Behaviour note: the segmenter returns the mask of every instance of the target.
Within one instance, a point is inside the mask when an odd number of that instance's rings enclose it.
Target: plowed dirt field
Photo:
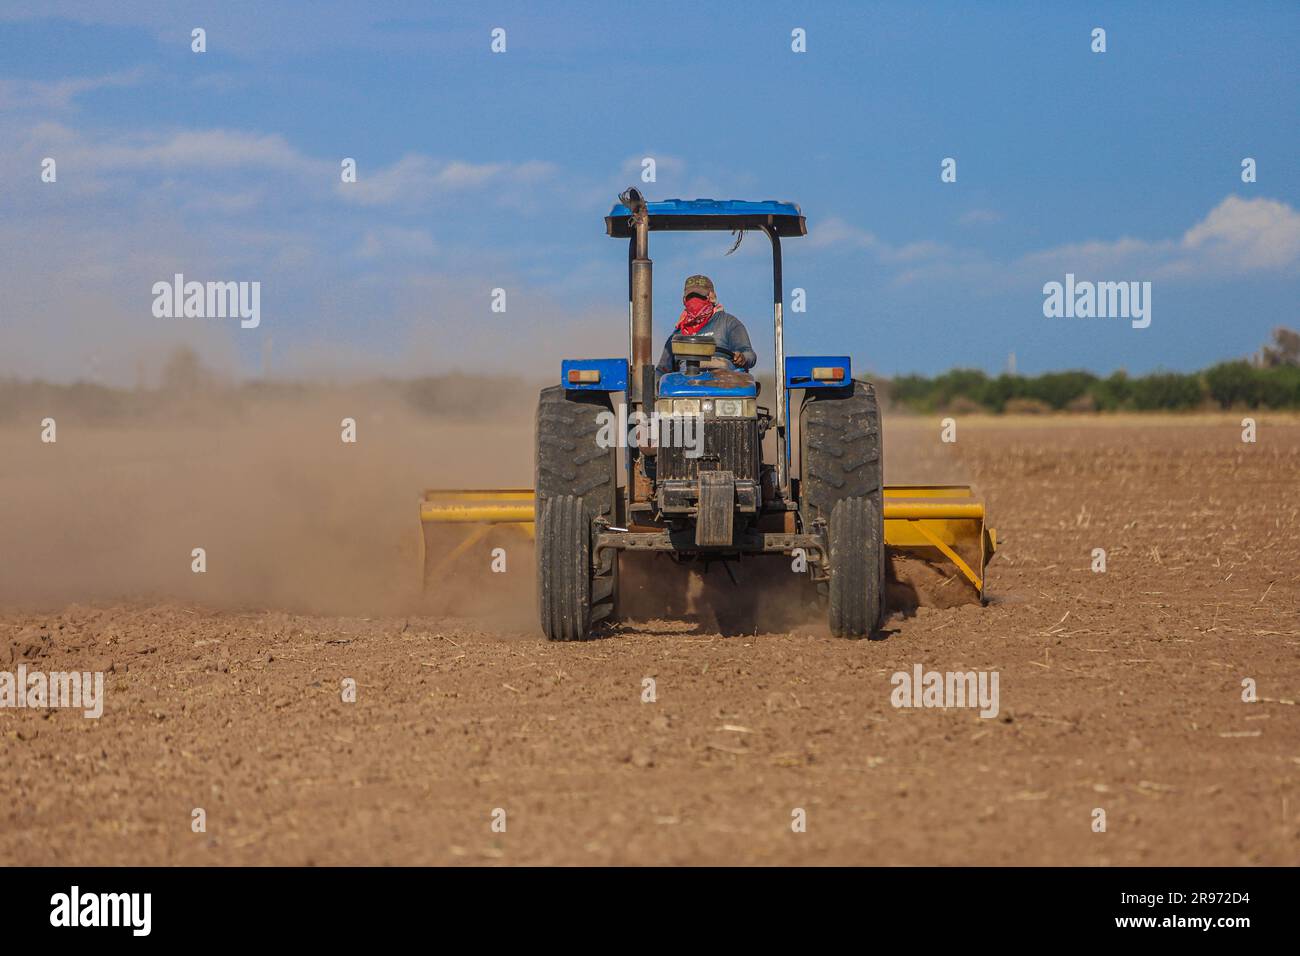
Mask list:
[[[507,572],[492,575],[482,554],[421,605],[410,598],[416,498],[421,485],[527,484],[531,451],[526,425],[503,430],[491,457],[483,428],[442,425],[416,440],[405,422],[362,418],[359,445],[339,448],[335,412],[307,451],[243,422],[201,431],[61,428],[57,446],[41,446],[28,431],[0,431],[0,671],[105,671],[104,716],[38,708],[0,710],[0,864],[1300,864],[1300,421],[1261,415],[1257,442],[1242,443],[1240,416],[962,419],[956,444],[940,443],[938,421],[892,417],[885,436],[889,481],[971,481],[984,499],[1003,545],[989,569],[991,604],[895,614],[877,641],[835,640],[784,581],[757,575],[755,588],[737,589],[716,569],[702,582],[660,563],[638,574],[641,617],[590,643],[548,645],[533,628],[532,557],[523,539],[506,544]],[[893,707],[891,674],[923,670],[998,673],[998,711]],[[681,597],[673,615],[653,615],[655,589]],[[207,573],[191,572],[191,548],[206,547]],[[751,594],[755,627],[732,623]],[[1092,570],[1096,548],[1106,551],[1105,573]]]

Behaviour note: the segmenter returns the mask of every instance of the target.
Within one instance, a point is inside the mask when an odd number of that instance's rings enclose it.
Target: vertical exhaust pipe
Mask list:
[[[634,187],[629,187],[618,198],[629,209],[633,229],[632,250],[630,265],[630,325],[631,351],[630,402],[640,409],[653,400],[653,379],[646,376],[653,376],[652,343],[652,263],[648,256],[648,207],[643,195]]]
[[[630,246],[629,276],[630,312],[630,371],[628,387],[628,402],[632,409],[645,413],[652,411],[655,394],[654,364],[652,357],[652,263],[648,255],[648,209],[645,197],[634,187],[629,187],[618,197],[630,213],[633,236]],[[648,501],[651,493],[649,480],[642,468],[633,468],[630,500],[634,502]],[[638,456],[646,454],[648,449],[637,449]]]

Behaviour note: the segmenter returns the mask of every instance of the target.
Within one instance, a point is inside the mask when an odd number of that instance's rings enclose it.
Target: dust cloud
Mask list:
[[[392,613],[419,607],[418,500],[423,487],[530,484],[534,389],[510,382],[455,377],[346,385],[303,384],[225,386],[206,380],[198,367],[190,378],[174,376],[160,389],[118,390],[86,385],[0,384],[0,601],[17,606],[54,606],[70,601],[171,598],[221,607],[267,606],[312,613]],[[54,419],[56,442],[43,443],[41,421]],[[356,420],[356,443],[341,440],[346,417]],[[206,572],[191,570],[196,547],[206,551]]]
[[[0,380],[0,600],[10,607],[54,608],[70,602],[180,600],[220,608],[272,608],[318,614],[448,613],[507,628],[533,629],[535,603],[532,543],[518,527],[498,530],[421,585],[418,503],[422,488],[531,487],[533,474],[532,421],[539,381],[460,375],[333,384],[323,381],[230,383],[182,350],[171,357],[153,387],[119,388]],[[778,558],[677,567],[668,558],[624,561],[621,613],[636,620],[683,617],[725,634],[781,630],[825,621],[809,585]],[[957,480],[956,459],[934,460],[947,450],[921,438],[915,422],[886,432],[890,480]],[[464,538],[466,526],[439,527],[430,542],[436,554],[450,554]],[[504,547],[509,574],[489,574],[493,547]],[[356,443],[342,441],[344,418],[356,421]],[[44,419],[54,419],[56,442],[41,441]],[[194,573],[194,549],[204,549],[206,572]],[[907,592],[935,590],[942,578]],[[777,454],[773,435],[765,454]]]

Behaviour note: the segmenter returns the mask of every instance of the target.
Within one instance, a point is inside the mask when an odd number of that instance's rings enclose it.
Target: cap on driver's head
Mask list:
[[[683,296],[688,296],[694,293],[707,297],[715,293],[715,291],[713,283],[710,278],[704,275],[692,275],[685,280]]]

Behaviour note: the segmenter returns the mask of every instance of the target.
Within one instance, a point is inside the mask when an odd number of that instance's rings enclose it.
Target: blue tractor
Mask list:
[[[730,561],[752,555],[787,555],[791,566],[806,569],[827,607],[830,630],[838,636],[866,636],[877,628],[883,617],[888,563],[886,547],[954,566],[982,600],[984,567],[994,548],[994,534],[984,528],[984,510],[966,486],[884,486],[881,417],[873,385],[854,376],[849,355],[786,356],[783,330],[782,239],[807,235],[806,220],[795,203],[697,199],[650,202],[630,187],[604,219],[607,236],[628,242],[629,358],[564,359],[559,383],[542,389],[537,409],[534,489],[426,491],[421,504],[426,585],[499,526],[521,528],[535,537],[540,625],[547,639],[581,641],[618,616],[620,554],[630,552],[666,554],[678,562]],[[673,335],[670,346],[674,369],[658,373],[652,354],[652,269],[649,234],[681,231],[763,232],[772,245],[775,391],[768,406],[753,375],[709,362],[721,349],[707,336]],[[432,547],[431,529],[449,524],[477,526],[454,548]],[[797,470],[792,455],[792,394],[799,392]],[[764,460],[764,437],[775,433],[773,460]]]
[[[828,598],[831,631],[844,635],[867,635],[882,619],[885,573],[880,412],[872,385],[852,377],[850,356],[788,356],[784,355],[781,239],[806,235],[806,220],[792,203],[699,200],[650,202],[630,187],[605,219],[607,235],[628,241],[630,359],[564,360],[561,383],[541,391],[536,422],[535,522],[541,626],[550,640],[580,640],[617,611],[619,553],[657,551],[681,561],[802,552],[813,579]],[[648,248],[651,232],[762,231],[772,245],[776,388],[770,409],[760,403],[759,385],[748,372],[703,368],[716,349],[706,336],[674,335],[671,345],[676,371],[657,375],[652,352],[652,265]],[[790,395],[801,389],[801,476],[791,471]],[[611,442],[609,421],[630,421],[631,440]],[[774,461],[763,460],[763,437],[774,428],[777,450]],[[626,411],[615,412],[615,393],[626,394]],[[626,444],[621,483],[618,444]]]

